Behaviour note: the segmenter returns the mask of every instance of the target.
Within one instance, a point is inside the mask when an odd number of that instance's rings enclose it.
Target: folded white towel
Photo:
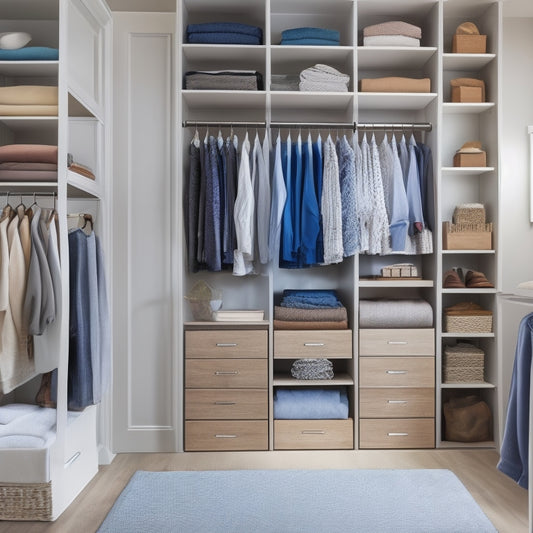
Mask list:
[[[378,35],[374,36],[363,37],[363,46],[397,46],[416,47],[420,47],[420,40],[416,38],[410,37],[403,35]]]
[[[339,71],[329,65],[317,64],[300,72],[300,91],[307,91],[343,92],[347,92],[347,87],[350,80],[350,76]]]
[[[5,32],[0,34],[0,49],[9,49],[7,50],[17,49],[21,48],[25,46],[30,42],[32,38],[30,34],[25,32]]]

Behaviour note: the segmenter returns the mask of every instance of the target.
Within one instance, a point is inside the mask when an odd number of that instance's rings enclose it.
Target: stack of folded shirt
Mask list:
[[[319,380],[330,379],[334,378],[333,365],[330,360],[323,358],[305,358],[303,359],[298,359],[291,365],[291,376],[296,379],[305,380]]]
[[[261,74],[256,71],[232,70],[226,71],[190,71],[184,74],[184,89],[195,90],[263,90],[263,79]]]
[[[349,75],[342,73],[330,66],[322,64],[317,64],[300,72],[300,82],[299,87],[301,91],[334,92],[347,92],[350,79]]]
[[[331,290],[285,290],[280,305],[274,307],[274,329],[295,330],[319,330],[348,329],[347,310],[337,298],[335,291]]]
[[[419,47],[422,34],[421,28],[417,26],[401,21],[391,21],[365,27],[363,31],[363,46],[402,46]]]
[[[25,47],[31,41],[32,37],[29,33],[23,32],[5,32],[0,34],[0,60],[13,60],[17,61],[26,60],[58,60],[58,49],[46,47]]]
[[[272,91],[299,91],[299,76],[295,75],[281,75],[271,75],[271,87],[270,87]]]
[[[233,22],[215,22],[211,23],[191,24],[187,26],[186,38],[188,43],[207,44],[233,44],[256,45],[262,45],[263,41],[263,36],[262,29],[255,26]]]
[[[7,116],[57,116],[58,112],[58,94],[57,87],[51,86],[43,86],[23,85],[21,86],[12,86],[0,87],[0,115]]]
[[[0,182],[13,181],[57,181],[57,146],[45,145],[21,144],[8,145],[0,146]]]
[[[302,27],[300,28],[295,28],[282,31],[282,36],[281,45],[296,45],[335,46],[339,46],[340,42],[340,35],[339,31],[335,30],[311,27]]]

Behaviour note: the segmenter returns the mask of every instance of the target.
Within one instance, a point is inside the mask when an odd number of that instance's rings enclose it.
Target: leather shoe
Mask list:
[[[465,285],[456,270],[448,270],[444,275],[443,284],[443,288],[465,288]]]
[[[485,275],[481,272],[470,270],[465,274],[465,286],[468,288],[494,288],[494,285],[490,282],[488,280]]]

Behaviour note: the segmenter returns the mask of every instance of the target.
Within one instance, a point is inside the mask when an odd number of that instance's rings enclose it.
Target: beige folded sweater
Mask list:
[[[382,77],[384,78],[366,79],[360,79],[360,92],[387,92],[410,93],[429,93],[431,89],[431,82],[430,78],[417,79],[413,78],[393,77]]]
[[[420,27],[401,21],[391,21],[364,27],[363,34],[364,37],[380,35],[404,35],[408,37],[412,37],[420,40],[422,36],[422,32]]]
[[[20,105],[14,104],[0,104],[0,116],[58,116],[58,105],[36,105],[24,104]]]
[[[33,105],[58,106],[58,88],[54,86],[20,85],[12,86],[0,87],[0,104],[25,105]]]

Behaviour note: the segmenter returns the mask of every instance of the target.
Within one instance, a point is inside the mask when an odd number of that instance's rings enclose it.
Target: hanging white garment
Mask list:
[[[359,221],[357,213],[356,174],[355,159],[354,151],[348,142],[345,135],[337,141],[337,150],[339,162],[339,178],[341,193],[342,212],[343,242],[344,257],[352,256],[359,250],[359,240],[360,234],[359,225]]]
[[[371,184],[372,180],[371,176],[372,172],[371,155],[366,133],[365,133],[360,145],[361,163],[362,170],[358,190],[360,226],[360,252],[364,253],[369,251],[370,243],[370,221],[373,209],[372,188]]]
[[[281,135],[278,133],[276,144],[272,180],[272,194],[270,220],[269,237],[269,259],[273,260],[278,254],[280,242],[281,223],[287,195],[285,183],[283,176],[281,153]]]
[[[243,276],[254,272],[254,267],[253,263],[254,257],[254,240],[253,236],[255,204],[254,199],[254,192],[251,179],[250,158],[250,144],[247,132],[246,136],[242,144],[239,170],[238,174],[237,195],[234,207],[234,218],[237,243],[237,247],[234,252],[234,259],[233,274],[237,276]]]
[[[329,134],[324,146],[324,156],[323,185],[321,203],[321,209],[323,225],[324,255],[324,264],[331,264],[341,262],[343,258],[342,229],[342,210],[339,179],[339,171],[338,162],[336,154],[335,145]]]
[[[268,262],[269,251],[268,246],[270,211],[270,185],[267,167],[264,158],[264,152],[258,134],[256,134],[253,152],[253,172],[252,183],[254,183],[254,194],[256,217],[256,229],[258,256],[260,263],[265,264]]]

